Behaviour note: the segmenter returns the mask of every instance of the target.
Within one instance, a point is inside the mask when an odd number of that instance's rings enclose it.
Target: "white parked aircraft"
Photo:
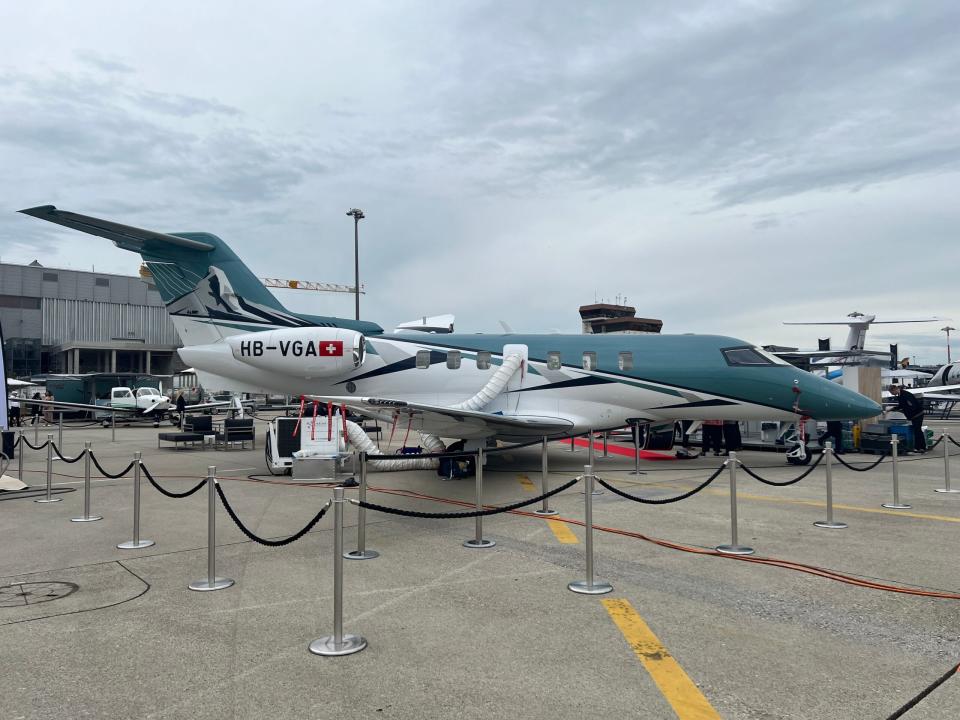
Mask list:
[[[357,413],[394,421],[432,435],[481,443],[492,438],[515,439],[564,436],[621,427],[631,422],[660,422],[681,419],[795,419],[798,414],[824,420],[878,416],[881,407],[862,395],[802,371],[741,339],[711,335],[431,334],[418,331],[386,335],[376,323],[293,313],[284,308],[222,240],[208,233],[165,234],[42,206],[21,212],[111,240],[119,247],[141,254],[185,346],[178,352],[204,386],[229,387],[238,392],[272,392],[305,396],[344,404]]]

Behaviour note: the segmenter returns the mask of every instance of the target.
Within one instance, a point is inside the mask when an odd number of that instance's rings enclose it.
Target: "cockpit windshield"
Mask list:
[[[787,365],[788,363],[758,347],[751,347],[745,346],[722,349],[721,351],[727,364],[731,366],[758,366]]]

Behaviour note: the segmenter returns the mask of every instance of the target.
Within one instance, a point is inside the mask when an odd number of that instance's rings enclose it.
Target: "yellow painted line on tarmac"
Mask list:
[[[898,517],[908,517],[918,519],[931,520],[943,522],[960,523],[960,517],[954,517],[930,514],[906,512],[898,510],[865,507],[834,503],[834,509],[848,510],[858,512],[888,515]],[[738,492],[736,497],[746,499],[768,501],[789,504],[797,504],[825,508],[826,502],[796,499],[774,498],[759,495],[745,494]],[[722,491],[725,495],[729,493]]]
[[[547,521],[548,525],[553,532],[559,542],[565,544],[578,544],[579,540],[576,535],[565,522],[559,520],[549,519]]]
[[[623,599],[603,599],[603,605],[629,644],[680,720],[720,720],[720,716],[702,693],[627,600]]]
[[[535,491],[536,489],[534,484],[527,475],[523,474],[518,474],[517,478],[525,490],[530,491]]]

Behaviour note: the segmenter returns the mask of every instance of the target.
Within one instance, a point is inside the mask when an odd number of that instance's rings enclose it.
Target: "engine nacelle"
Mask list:
[[[326,377],[346,374],[363,365],[365,338],[361,333],[346,329],[322,327],[305,327],[301,328],[288,328],[230,336],[226,340],[235,358],[248,365],[269,371],[306,378]]]

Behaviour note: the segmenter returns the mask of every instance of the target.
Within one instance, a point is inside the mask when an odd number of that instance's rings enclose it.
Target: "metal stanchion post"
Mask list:
[[[892,503],[883,503],[882,507],[890,509],[910,509],[912,505],[901,503],[900,499],[899,488],[898,457],[898,444],[899,442],[897,434],[891,434],[890,439],[891,446],[892,468],[893,488],[894,498]]]
[[[32,415],[31,419],[34,430],[34,444],[35,446],[39,444],[39,439],[38,441],[39,433],[39,416]]]
[[[366,549],[366,510],[362,505],[358,507],[358,522],[357,549],[344,554],[344,558],[357,560],[372,559],[379,556],[379,552]],[[360,479],[358,491],[358,497],[361,502],[365,502],[367,495],[367,452],[360,452]]]
[[[830,529],[843,529],[848,527],[847,523],[839,522],[835,522],[833,518],[833,498],[832,477],[833,443],[827,440],[824,445],[824,454],[826,474],[826,493],[827,515],[826,521],[818,521],[813,523],[815,526]]]
[[[115,412],[111,411],[111,442],[116,442],[115,433]]]
[[[196,591],[213,591],[230,587],[236,583],[233,579],[216,577],[215,559],[216,543],[215,518],[216,498],[216,480],[215,476],[216,466],[208,466],[207,484],[208,490],[208,568],[207,578],[190,583],[188,589]]]
[[[18,458],[18,479],[22,482],[24,482],[23,478],[24,474],[23,469],[23,459],[26,448],[25,440],[22,428],[18,430],[18,452],[17,450]]]
[[[547,438],[545,435],[542,440],[541,459],[541,488],[542,494],[548,493],[548,443]],[[534,514],[542,516],[550,516],[557,515],[558,511],[549,507],[549,498],[544,498],[540,509],[534,511]]]
[[[141,475],[140,468],[141,452],[138,451],[134,453],[134,498],[133,521],[133,540],[116,545],[120,549],[138,549],[155,545],[154,541],[146,539],[140,540],[140,492],[141,488],[140,475]]]
[[[361,651],[367,646],[367,641],[363,637],[354,635],[344,635],[342,629],[343,586],[343,519],[344,487],[335,487],[334,492],[334,579],[334,635],[323,637],[312,642],[309,646],[310,652],[322,656],[339,656],[352,654]]]
[[[605,459],[609,458],[608,447],[608,432],[604,431],[602,435],[603,449],[603,453],[602,458]]]
[[[62,411],[58,413],[58,441],[57,445],[61,452],[65,451],[64,450],[63,441],[63,413]]]
[[[592,468],[594,465],[594,432],[591,430],[588,435],[589,448],[588,457],[588,466]],[[592,494],[595,496],[603,494],[603,490],[599,489],[592,482]],[[585,488],[583,492],[587,491]]]
[[[482,515],[477,515],[475,519],[475,537],[471,539],[464,541],[463,546],[470,548],[488,548],[496,545],[495,541],[483,538],[482,519]],[[482,508],[482,491],[483,467],[484,455],[482,447],[477,450],[476,471],[476,510],[481,512]]]
[[[941,442],[944,447],[943,453],[944,463],[944,477],[945,481],[944,488],[940,489],[935,489],[935,492],[940,493],[956,493],[960,492],[960,489],[951,489],[951,482],[949,460],[949,436],[947,432],[943,432],[941,436]]]
[[[84,511],[83,517],[70,518],[72,522],[89,522],[101,520],[103,516],[94,516],[90,515],[91,497],[91,442],[88,441],[84,443]]]
[[[629,473],[638,476],[645,473],[640,471],[640,424],[638,422],[632,424],[633,429],[633,433],[635,456],[635,469]]]
[[[603,581],[597,582],[594,578],[593,535],[592,513],[593,479],[593,467],[589,465],[584,467],[584,474],[583,478],[585,483],[584,493],[585,499],[584,509],[585,521],[584,527],[585,531],[585,547],[586,581],[575,581],[568,584],[568,589],[576,593],[592,595],[604,594],[612,591],[612,585]]]
[[[571,435],[570,439],[571,451],[572,452],[576,452],[575,441],[575,437]]]
[[[46,466],[46,490],[45,497],[37,499],[33,502],[40,503],[50,503],[63,501],[61,497],[52,498],[52,470],[53,448],[53,435],[48,433],[46,447],[47,451]]]
[[[731,543],[728,545],[720,545],[716,547],[716,550],[722,553],[736,555],[746,555],[754,553],[754,549],[748,546],[740,545],[738,541],[737,491],[736,485],[737,469],[738,460],[736,451],[730,451],[727,463],[729,470],[730,499],[731,507]]]

